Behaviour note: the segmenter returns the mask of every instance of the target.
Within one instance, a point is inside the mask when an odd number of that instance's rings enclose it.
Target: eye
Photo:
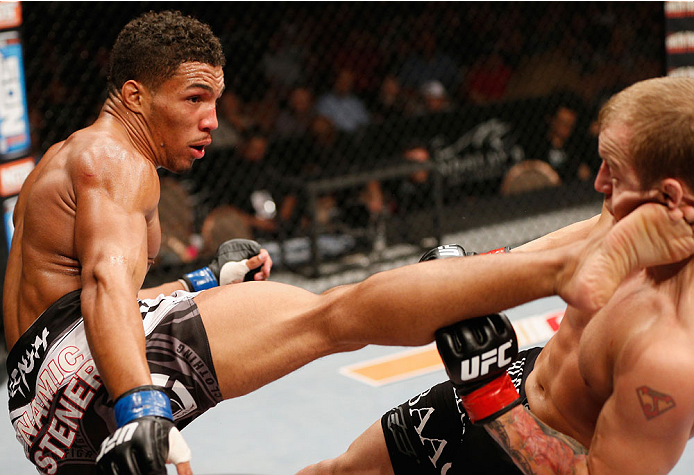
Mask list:
[[[189,101],[192,103],[197,103],[201,101],[201,97],[199,95],[195,95],[188,98],[188,102]]]

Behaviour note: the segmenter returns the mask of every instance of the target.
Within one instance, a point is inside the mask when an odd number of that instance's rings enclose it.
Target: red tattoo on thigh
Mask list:
[[[649,420],[675,407],[676,405],[674,399],[669,395],[658,392],[646,386],[641,386],[636,389],[638,398],[645,416]]]

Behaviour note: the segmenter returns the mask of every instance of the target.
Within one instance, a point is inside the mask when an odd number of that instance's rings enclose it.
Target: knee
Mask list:
[[[365,330],[365,325],[358,308],[352,304],[357,300],[354,296],[354,285],[335,287],[325,292],[319,296],[322,300],[319,311],[320,321],[319,327],[322,335],[330,349],[329,353],[336,352],[343,352],[359,350],[371,342],[364,336]]]

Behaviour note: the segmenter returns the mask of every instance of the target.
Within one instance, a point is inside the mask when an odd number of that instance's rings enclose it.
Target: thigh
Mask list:
[[[333,318],[325,305],[330,299],[296,287],[274,282],[248,282],[209,289],[196,296],[195,300],[207,333],[214,366],[224,399],[245,394],[281,377],[317,358],[342,349],[331,335],[329,318]]]

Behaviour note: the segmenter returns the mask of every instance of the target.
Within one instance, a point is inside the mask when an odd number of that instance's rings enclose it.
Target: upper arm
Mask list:
[[[72,171],[76,202],[75,229],[75,249],[81,268],[83,291],[89,293],[95,285],[100,284],[132,292],[133,297],[141,284],[147,269],[147,214],[151,212],[153,200],[155,208],[158,191],[149,181],[149,174],[132,167],[131,160],[111,160],[107,157],[99,157],[93,160],[83,159]]]
[[[689,359],[678,358],[661,346],[658,351],[652,349],[637,357],[629,369],[615,373],[613,392],[601,411],[589,453],[588,462],[591,474],[667,474],[679,459],[691,434],[694,416],[692,372],[694,366]]]

